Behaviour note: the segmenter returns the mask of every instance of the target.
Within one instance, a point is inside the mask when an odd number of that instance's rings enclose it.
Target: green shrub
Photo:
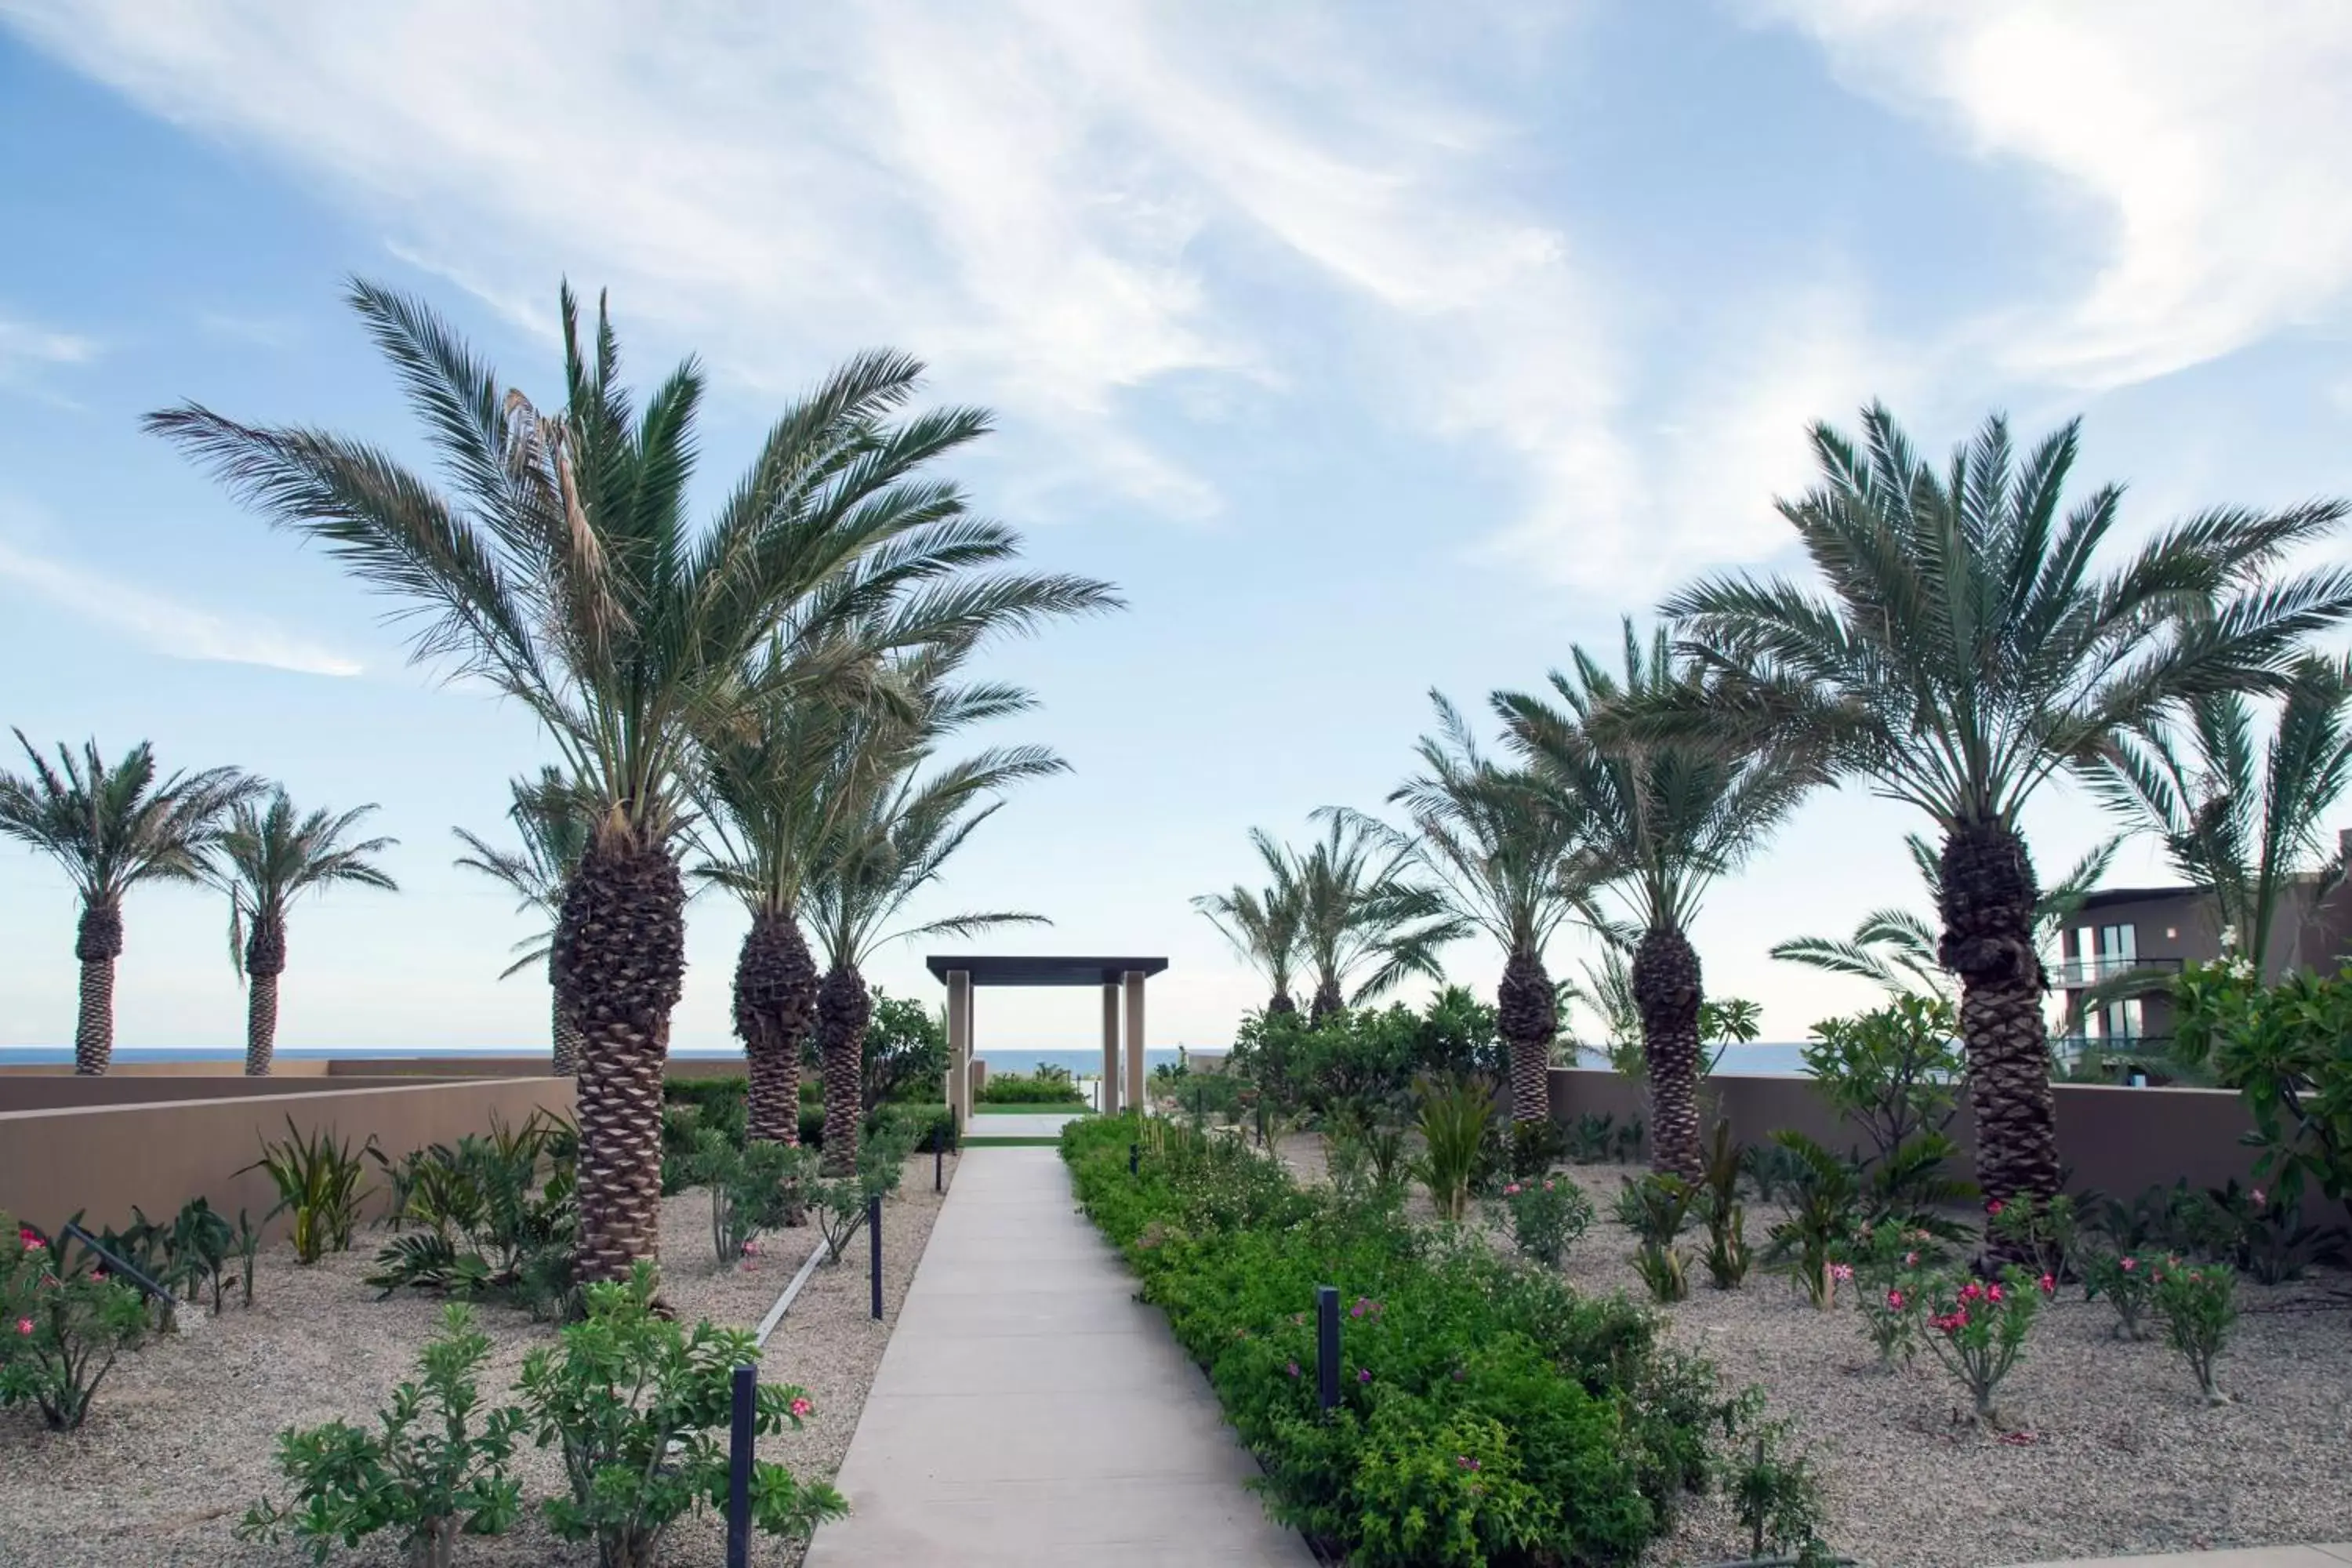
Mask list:
[[[1768,1424],[1757,1431],[1752,1448],[1733,1467],[1727,1486],[1741,1525],[1750,1532],[1750,1561],[1765,1561],[1768,1549],[1788,1561],[1807,1564],[1832,1561],[1822,1538],[1828,1519],[1821,1478],[1806,1455],[1787,1453],[1791,1430],[1785,1421]]]
[[[2216,1383],[2215,1366],[2236,1319],[2235,1272],[2225,1264],[2196,1265],[2171,1258],[2152,1271],[2154,1309],[2164,1325],[2168,1342],[2188,1362],[2205,1402],[2211,1406],[2229,1402]]]
[[[1955,1116],[1964,1064],[1958,1042],[1958,1021],[1950,1002],[1907,993],[1875,1010],[1820,1023],[1803,1051],[1804,1063],[1819,1091],[1837,1109],[1861,1124],[1882,1161],[1918,1135],[1943,1132]]]
[[[1948,1275],[1924,1279],[1912,1308],[1924,1320],[1923,1342],[1970,1394],[1972,1418],[1987,1426],[1999,1421],[1994,1401],[1999,1388],[2021,1355],[2043,1297],[2054,1289],[2054,1279],[2046,1273],[2038,1280],[2012,1266],[1997,1283]]]
[[[442,1334],[423,1349],[419,1379],[402,1383],[378,1417],[380,1432],[368,1433],[339,1420],[308,1430],[288,1428],[278,1436],[278,1465],[296,1488],[292,1507],[258,1500],[236,1530],[240,1540],[270,1543],[288,1534],[308,1544],[315,1563],[325,1563],[333,1543],[354,1547],[369,1536],[389,1531],[415,1568],[447,1568],[462,1535],[497,1534],[512,1524],[520,1512],[520,1489],[509,1467],[525,1416],[512,1405],[492,1410],[478,1428],[473,1423],[481,1405],[476,1376],[491,1352],[490,1341],[473,1325],[467,1307],[453,1302],[445,1309]]]
[[[2105,1296],[2117,1313],[2116,1337],[2137,1342],[2146,1337],[2142,1323],[2152,1305],[2156,1276],[2162,1270],[2134,1254],[2102,1251],[2090,1254],[2085,1259],[2084,1272],[2086,1300]]]
[[[1444,1080],[1422,1079],[1416,1088],[1423,1147],[1417,1171],[1443,1217],[1458,1222],[1466,1215],[1488,1130],[1495,1119],[1496,1104],[1492,1083],[1480,1078]]]
[[[951,1109],[943,1102],[917,1102],[898,1101],[881,1104],[869,1114],[866,1125],[866,1138],[904,1143],[910,1152],[955,1152],[960,1146],[960,1136]]]
[[[738,1147],[715,1130],[703,1130],[682,1168],[689,1184],[708,1187],[711,1205],[711,1232],[717,1261],[724,1267],[739,1263],[761,1234],[799,1221],[806,1202],[807,1184],[815,1177],[815,1152],[760,1139]]]
[[[2175,1050],[2190,1065],[2210,1067],[2221,1085],[2240,1091],[2252,1115],[2262,1149],[2254,1173],[2290,1204],[2299,1204],[2308,1183],[2336,1203],[2352,1202],[2352,966],[2331,977],[2299,970],[2266,988],[2242,959],[2210,964],[2188,963],[2174,983]]]
[[[1503,1568],[1632,1563],[1663,1531],[1675,1498],[1706,1482],[1706,1433],[1729,1417],[1708,1369],[1663,1350],[1655,1321],[1622,1300],[1584,1300],[1550,1274],[1501,1257],[1474,1234],[1415,1230],[1392,1210],[1301,1188],[1279,1163],[1242,1144],[1160,1119],[1089,1119],[1065,1128],[1061,1142],[1082,1206],[1138,1269],[1143,1297],[1162,1306],[1178,1338],[1207,1371],[1230,1421],[1264,1466],[1268,1508],[1329,1553],[1357,1563],[1486,1563]],[[1314,1289],[1336,1283],[1350,1305],[1342,1320],[1343,1405],[1330,1420],[1318,1415],[1314,1380]],[[1142,1152],[1137,1173],[1128,1171],[1130,1142]]]
[[[560,1316],[572,1306],[572,1264],[580,1228],[575,1173],[566,1123],[536,1113],[517,1127],[494,1117],[488,1135],[466,1135],[455,1144],[436,1144],[405,1161],[404,1224],[420,1227],[396,1236],[379,1251],[366,1282],[387,1294],[406,1287],[457,1297],[503,1300],[526,1308],[536,1317]]]
[[[1833,1301],[1836,1261],[1844,1256],[1863,1226],[1861,1182],[1852,1163],[1794,1130],[1780,1129],[1772,1133],[1775,1142],[1793,1157],[1788,1181],[1789,1214],[1771,1227],[1766,1258],[1768,1266],[1787,1274],[1816,1307],[1826,1309]]]
[[[868,1110],[905,1100],[932,1100],[940,1094],[948,1065],[948,1045],[942,1015],[918,1002],[888,995],[878,986],[872,989],[872,1010],[863,1041],[862,1105]],[[815,1087],[822,1103],[822,1080],[804,1087]]]
[[[992,1104],[1083,1104],[1084,1098],[1068,1068],[1042,1061],[1029,1076],[1013,1072],[989,1073],[978,1096],[980,1102]]]
[[[365,1169],[361,1152],[326,1129],[315,1129],[307,1138],[288,1116],[289,1138],[282,1142],[263,1142],[261,1159],[236,1173],[259,1169],[268,1174],[280,1198],[265,1220],[283,1212],[293,1215],[290,1236],[298,1265],[314,1264],[325,1252],[349,1250],[367,1190],[360,1185]]]
[[[1522,1254],[1549,1268],[1559,1268],[1569,1247],[1585,1233],[1594,1215],[1594,1205],[1580,1187],[1565,1176],[1549,1176],[1507,1184],[1502,1194],[1515,1245]]]
[[[51,1429],[69,1430],[80,1426],[98,1390],[121,1351],[137,1346],[148,1330],[148,1313],[139,1289],[108,1276],[103,1267],[82,1268],[58,1257],[47,1237],[0,1214],[0,1405],[30,1402]]]
[[[560,1346],[537,1348],[527,1358],[518,1388],[538,1444],[561,1446],[570,1493],[543,1504],[550,1525],[563,1540],[594,1540],[602,1568],[652,1568],[668,1528],[700,1504],[723,1508],[728,1484],[726,1433],[730,1415],[732,1368],[759,1360],[751,1334],[700,1322],[688,1331],[654,1312],[655,1271],[641,1262],[627,1283],[590,1285],[584,1320],[564,1328]],[[801,1483],[782,1465],[757,1463],[751,1489],[754,1523],[766,1533],[798,1533],[846,1510],[842,1498],[826,1483]],[[755,1425],[761,1435],[798,1427],[811,1406],[798,1387],[761,1384]]]

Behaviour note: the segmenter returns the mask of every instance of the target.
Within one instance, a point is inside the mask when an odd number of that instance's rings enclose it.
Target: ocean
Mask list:
[[[1055,1049],[989,1047],[976,1053],[995,1072],[1032,1072],[1040,1062],[1063,1067],[1078,1078],[1099,1074],[1102,1055],[1098,1048]],[[1801,1044],[1761,1042],[1727,1047],[1718,1072],[1748,1076],[1804,1076]],[[355,1059],[425,1057],[436,1055],[535,1054],[535,1047],[283,1047],[276,1055],[295,1059],[331,1058]],[[234,1047],[119,1047],[112,1055],[116,1062],[242,1061],[242,1051]],[[0,1047],[0,1065],[61,1065],[72,1062],[70,1047]],[[740,1050],[719,1047],[680,1047],[671,1054],[680,1059],[719,1059],[740,1057]],[[1178,1048],[1147,1048],[1146,1067],[1174,1066],[1180,1058]],[[1606,1066],[1605,1059],[1588,1052],[1585,1066]],[[1224,1054],[1217,1048],[1203,1048],[1192,1053],[1208,1058]]]

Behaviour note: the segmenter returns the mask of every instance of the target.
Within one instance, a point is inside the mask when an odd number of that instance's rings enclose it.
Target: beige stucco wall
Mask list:
[[[0,1210],[53,1228],[79,1209],[91,1229],[128,1222],[134,1204],[152,1217],[167,1216],[198,1194],[230,1217],[246,1208],[257,1218],[276,1203],[275,1190],[261,1172],[236,1173],[257,1157],[262,1140],[286,1137],[289,1119],[306,1134],[325,1127],[359,1147],[373,1138],[389,1157],[488,1128],[493,1114],[517,1123],[539,1109],[571,1115],[574,1104],[572,1080],[546,1078],[394,1085],[0,1112]]]

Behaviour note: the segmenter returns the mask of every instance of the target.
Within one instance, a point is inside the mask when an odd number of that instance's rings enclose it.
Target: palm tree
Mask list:
[[[484,874],[509,888],[518,897],[517,911],[534,910],[547,920],[546,929],[514,944],[519,955],[499,976],[504,980],[536,964],[544,965],[551,988],[552,1071],[562,1078],[575,1075],[582,1037],[575,1010],[556,982],[551,944],[565,890],[583,855],[593,828],[574,785],[557,767],[546,766],[536,780],[514,779],[509,817],[521,835],[521,850],[499,849],[464,828],[452,829],[473,853],[456,859],[455,866]]]
[[[1237,883],[1228,893],[1198,895],[1191,901],[1220,931],[1241,957],[1264,976],[1271,991],[1265,1009],[1271,1014],[1294,1014],[1297,1008],[1289,988],[1301,952],[1301,910],[1297,888],[1286,857],[1276,851],[1274,879],[1264,889],[1251,889]],[[1260,844],[1262,854],[1272,842],[1266,839]]]
[[[1326,823],[1326,832],[1305,854],[1290,853],[1290,885],[1297,900],[1301,950],[1317,975],[1309,1017],[1317,1022],[1346,1006],[1360,1006],[1387,993],[1412,974],[1443,978],[1437,952],[1468,931],[1433,889],[1412,882],[1406,875],[1415,862],[1410,846],[1389,837],[1379,824],[1328,808],[1314,815]],[[1254,842],[1271,868],[1276,851],[1264,834],[1253,834]]]
[[[278,986],[287,961],[287,915],[293,901],[304,892],[345,883],[397,891],[395,882],[369,858],[397,842],[388,837],[347,841],[357,823],[378,809],[370,804],[334,816],[320,809],[300,817],[282,787],[262,803],[239,800],[219,835],[214,879],[232,900],[229,942],[232,964],[249,984],[247,1076],[268,1076],[271,1067],[278,1015]]]
[[[1850,938],[1796,937],[1771,947],[1769,956],[1823,971],[1868,980],[1895,994],[1916,994],[1952,1002],[1948,977],[1937,957],[1937,935],[1932,921],[1908,910],[1888,907],[1867,913]],[[2112,837],[2085,852],[2053,887],[2038,895],[2032,916],[2034,949],[2045,969],[2057,953],[2062,932],[2108,869],[2123,839]],[[1906,834],[1906,847],[1924,884],[1931,905],[1941,906],[1941,869],[1937,848],[1923,836]]]
[[[1622,678],[1580,647],[1571,649],[1572,670],[1550,675],[1553,701],[1528,693],[1497,692],[1493,704],[1539,783],[1560,797],[1562,816],[1584,823],[1585,845],[1638,935],[1632,956],[1631,982],[1641,1019],[1652,1119],[1652,1158],[1656,1170],[1696,1181],[1704,1165],[1696,1089],[1701,1073],[1703,979],[1699,958],[1687,935],[1710,883],[1755,852],[1815,780],[1804,759],[1775,746],[1732,752],[1701,740],[1596,743],[1587,725],[1604,708],[1670,700],[1696,679],[1689,662],[1674,658],[1664,628],[1655,631],[1647,654],[1630,617],[1623,622]]]
[[[1824,593],[1784,577],[1715,576],[1674,595],[1663,607],[1707,670],[1708,700],[1660,717],[1664,728],[1818,749],[1830,773],[1867,777],[1882,794],[1919,806],[1941,834],[1938,962],[1959,977],[1981,1188],[1991,1200],[2053,1195],[2061,1179],[2042,998],[2047,984],[2032,930],[2039,892],[2019,816],[2052,773],[2096,760],[2118,734],[2150,723],[2170,706],[2214,693],[2281,685],[2305,638],[2352,611],[2352,572],[2339,567],[2267,580],[2288,552],[2328,536],[2347,510],[2340,501],[2314,502],[2271,514],[2233,508],[2201,513],[2158,533],[2117,566],[2094,571],[2094,560],[2116,520],[2121,491],[2105,486],[2062,514],[2063,493],[2077,451],[2078,426],[2069,422],[2019,459],[2004,420],[1991,417],[1940,475],[1922,461],[1883,405],[1865,409],[1862,447],[1822,424],[1811,431],[1822,482],[1780,506],[1821,573]]]
[[[321,542],[358,576],[423,618],[415,656],[442,658],[527,706],[553,740],[592,814],[593,832],[563,899],[552,948],[554,973],[580,1016],[581,1278],[615,1280],[658,1249],[662,1086],[670,1015],[682,988],[685,889],[677,854],[695,736],[732,710],[787,694],[851,690],[866,679],[875,649],[847,630],[870,626],[907,646],[956,634],[992,615],[1110,605],[1108,588],[1085,579],[977,572],[1017,552],[1012,531],[971,516],[960,490],[920,471],[987,432],[983,412],[951,409],[899,416],[919,385],[920,365],[898,354],[864,353],[838,368],[772,426],[749,471],[704,529],[688,520],[702,375],[692,361],[677,367],[639,409],[621,382],[617,339],[603,305],[585,340],[571,289],[560,292],[565,401],[549,415],[509,389],[421,302],[357,281],[350,298],[402,383],[448,479],[446,493],[364,443],[304,427],[249,427],[190,404],[147,419],[275,522]],[[806,657],[755,658],[779,641]]]
[[[191,775],[176,772],[158,784],[152,748],[142,741],[110,768],[92,739],[78,759],[61,743],[52,768],[20,731],[14,731],[31,765],[26,776],[0,773],[0,832],[53,858],[68,873],[82,904],[74,952],[81,965],[75,1057],[77,1074],[98,1076],[109,1070],[112,1045],[114,963],[123,950],[122,900],[131,889],[146,881],[198,881],[223,813],[256,786],[235,769],[215,768]]]
[[[940,879],[945,865],[976,828],[1003,805],[1003,792],[1019,781],[1067,771],[1068,763],[1042,746],[994,749],[926,774],[921,770],[929,756],[928,724],[910,731],[892,722],[875,723],[870,743],[891,761],[863,785],[829,843],[809,887],[812,924],[828,968],[817,995],[817,1026],[824,1092],[824,1170],[839,1174],[855,1169],[863,1103],[863,1047],[873,1003],[862,970],[876,951],[892,942],[925,936],[967,936],[1012,924],[1050,924],[1041,914],[1013,911],[966,912],[899,928],[891,925],[913,897]]]
[[[1544,949],[1572,912],[1588,912],[1596,862],[1584,849],[1585,823],[1526,770],[1506,769],[1485,757],[1458,711],[1444,696],[1433,691],[1439,734],[1422,737],[1415,750],[1425,770],[1392,792],[1390,801],[1404,805],[1414,831],[1402,836],[1366,817],[1356,820],[1409,853],[1433,877],[1442,904],[1465,927],[1485,932],[1501,950],[1506,960],[1497,992],[1497,1029],[1509,1051],[1512,1117],[1520,1122],[1549,1119],[1549,1058],[1559,1024],[1559,999],[1545,966]]]

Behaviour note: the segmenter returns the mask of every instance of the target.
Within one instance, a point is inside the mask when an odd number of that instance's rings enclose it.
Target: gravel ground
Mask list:
[[[120,1360],[79,1432],[52,1435],[26,1410],[0,1413],[0,1568],[184,1568],[307,1564],[307,1552],[241,1544],[230,1532],[255,1498],[285,1495],[271,1456],[278,1430],[341,1417],[369,1429],[394,1385],[413,1373],[417,1351],[436,1331],[440,1303],[407,1293],[382,1301],[361,1282],[381,1237],[369,1234],[353,1251],[299,1268],[283,1247],[260,1258],[252,1310],[231,1305],[217,1318],[190,1313],[191,1330]],[[885,1205],[886,1322],[871,1321],[862,1236],[838,1268],[821,1265],[765,1350],[762,1379],[803,1384],[817,1406],[803,1431],[763,1439],[760,1457],[786,1464],[805,1479],[836,1471],[939,1207],[928,1157],[908,1162],[902,1196]],[[712,1260],[708,1194],[695,1189],[664,1200],[664,1295],[682,1318],[754,1327],[818,1240],[814,1226],[764,1237],[749,1268],[722,1272]],[[507,1537],[467,1541],[459,1560],[485,1568],[593,1563],[593,1547],[554,1541],[531,1512]],[[555,1331],[513,1310],[481,1305],[475,1316],[496,1347],[480,1380],[486,1401],[502,1402],[526,1352]],[[664,1563],[706,1568],[723,1555],[723,1527],[708,1516],[681,1522],[665,1542]],[[518,1458],[527,1500],[562,1489],[561,1462],[551,1451],[526,1447]],[[803,1543],[759,1541],[752,1559],[772,1568],[800,1562]],[[387,1567],[401,1561],[387,1542],[336,1560]]]
[[[1727,1387],[1763,1385],[1769,1415],[1788,1417],[1824,1476],[1833,1547],[1871,1568],[1959,1568],[2137,1553],[2352,1540],[2352,1278],[2334,1269],[2281,1288],[2241,1283],[2241,1317],[2219,1375],[2233,1405],[2205,1409],[2186,1364],[2161,1341],[2126,1343],[2112,1338],[2113,1309],[2069,1286],[2042,1314],[2000,1400],[2015,1431],[2003,1437],[1958,1424],[1967,1395],[1926,1352],[1908,1371],[1884,1373],[1855,1312],[1815,1310],[1779,1275],[1753,1274],[1740,1291],[1714,1291],[1694,1254],[1691,1299],[1665,1309],[1673,1342],[1715,1362]],[[1563,1267],[1580,1290],[1645,1296],[1629,1260],[1634,1243],[1607,1215],[1622,1179],[1640,1167],[1590,1165],[1567,1171],[1593,1198],[1601,1215]],[[1746,1547],[1728,1509],[1711,1498],[1696,1503],[1650,1559],[1654,1564],[1706,1564],[1740,1558]],[[1285,1160],[1307,1180],[1323,1173],[1319,1138],[1286,1140]],[[1758,1247],[1782,1211],[1749,1202],[1747,1235]]]

